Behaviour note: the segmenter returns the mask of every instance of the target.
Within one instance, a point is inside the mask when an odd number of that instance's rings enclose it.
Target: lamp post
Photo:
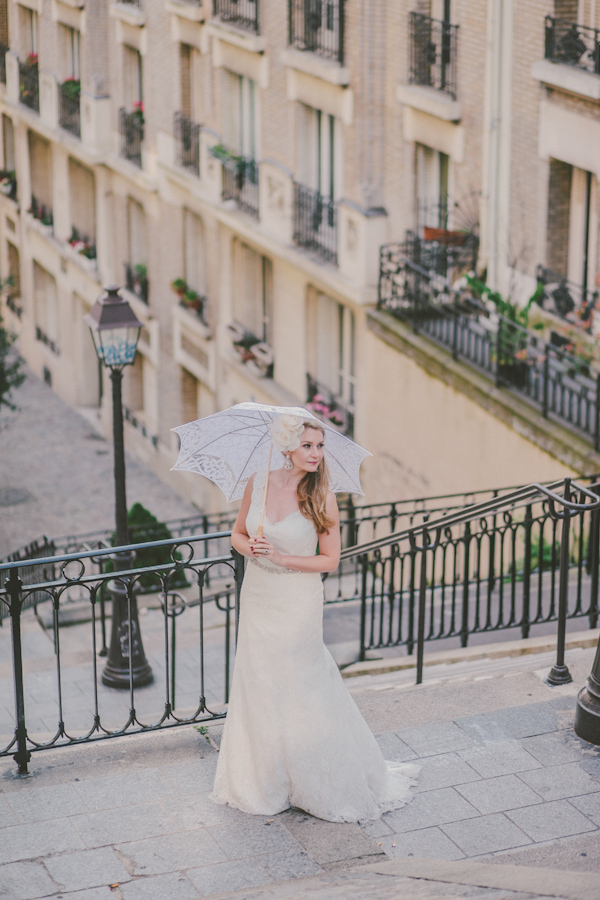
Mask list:
[[[117,548],[129,544],[125,475],[122,396],[121,392],[123,368],[134,363],[142,323],[136,317],[128,302],[120,296],[118,286],[109,286],[84,318],[90,329],[98,360],[109,369],[112,385],[116,538]],[[107,686],[119,688],[139,687],[150,683],[153,679],[152,670],[145,657],[139,624],[136,593],[133,589],[128,592],[126,582],[116,576],[109,589],[112,596],[112,625],[109,655],[101,680]],[[135,554],[129,550],[114,553],[114,569],[116,573],[131,569]]]

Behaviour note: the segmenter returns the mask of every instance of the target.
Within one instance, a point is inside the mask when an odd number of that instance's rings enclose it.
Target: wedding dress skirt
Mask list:
[[[319,573],[294,573],[275,566],[266,560],[248,562],[241,595],[238,641],[232,687],[212,796],[214,802],[231,805],[250,814],[274,815],[290,807],[297,807],[319,818],[335,822],[355,822],[376,819],[386,810],[400,807],[409,799],[413,776],[419,768],[385,762],[377,742],[344,685],[338,668],[322,640],[323,588]],[[297,512],[274,524],[265,518],[264,535],[285,555],[314,556],[318,539],[312,523]],[[247,522],[248,534],[256,534],[264,479],[257,475]]]

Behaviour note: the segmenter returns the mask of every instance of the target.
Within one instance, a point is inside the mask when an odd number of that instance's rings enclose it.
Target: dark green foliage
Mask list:
[[[169,539],[173,536],[165,523],[161,522],[147,509],[140,503],[136,503],[128,510],[128,525],[131,543],[144,543]],[[173,561],[171,554],[172,547],[167,546],[155,548],[147,548],[136,551],[134,567],[141,568],[163,564],[170,565]],[[160,584],[158,576],[151,573],[147,573],[140,577],[139,583],[144,590],[149,591],[158,590]],[[171,576],[168,588],[182,587],[188,584],[183,571]],[[108,561],[106,571],[113,571],[112,562]],[[116,535],[112,534],[111,541],[114,547]],[[182,557],[178,552],[175,556],[178,561]]]
[[[16,355],[12,349],[15,339],[15,335],[7,331],[3,325],[3,320],[0,315],[0,408],[4,405],[14,411],[18,408],[11,401],[11,392],[22,384],[26,375],[20,370],[23,362],[20,356]]]

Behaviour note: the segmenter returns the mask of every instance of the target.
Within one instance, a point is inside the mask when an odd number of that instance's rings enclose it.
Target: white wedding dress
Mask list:
[[[297,807],[316,817],[335,822],[355,822],[376,819],[386,810],[402,806],[408,799],[418,767],[386,763],[375,739],[345,687],[337,666],[322,639],[323,589],[320,573],[293,573],[272,564],[265,555],[265,561],[248,560],[241,596],[238,643],[231,694],[218,761],[212,797],[216,803],[228,804],[250,814],[274,815],[290,807]],[[264,535],[284,555],[314,556],[318,539],[313,524],[297,511],[279,522],[264,521]],[[246,522],[249,535],[257,534],[265,475],[256,475],[251,503]]]

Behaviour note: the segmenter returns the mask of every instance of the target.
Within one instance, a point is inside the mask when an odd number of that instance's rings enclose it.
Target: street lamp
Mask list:
[[[124,366],[133,364],[142,323],[136,317],[128,302],[120,296],[118,286],[109,286],[83,319],[90,328],[98,360],[109,369],[112,386],[116,533],[116,546],[121,547],[129,543],[127,516],[122,397],[122,374]],[[119,688],[139,687],[150,683],[153,677],[151,668],[145,657],[139,624],[136,593],[132,591],[128,599],[126,583],[117,578],[109,589],[112,596],[112,625],[109,655],[102,676],[102,682],[107,686]],[[117,573],[132,568],[134,552],[126,551],[114,553],[114,569]]]

